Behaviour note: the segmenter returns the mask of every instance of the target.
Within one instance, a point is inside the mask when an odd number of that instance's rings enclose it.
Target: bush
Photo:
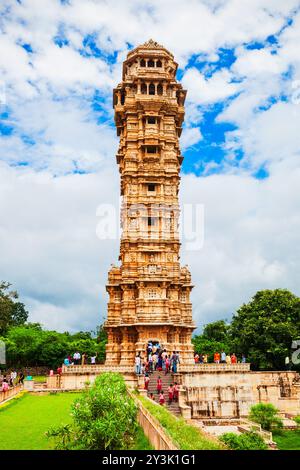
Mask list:
[[[266,450],[267,446],[264,441],[262,437],[255,432],[251,431],[242,434],[226,433],[220,436],[220,440],[228,447],[233,450]]]
[[[264,430],[270,431],[273,429],[278,429],[282,428],[283,424],[281,419],[277,415],[278,411],[275,406],[269,403],[258,403],[260,404],[253,405],[250,410],[249,419],[261,425]]]
[[[294,419],[294,420],[297,424],[298,428],[300,427],[300,416],[296,416]]]
[[[120,374],[112,373],[104,373],[97,377],[93,385],[85,390],[80,398],[73,403],[72,408],[73,423],[59,428],[48,431],[47,436],[55,438],[57,449],[113,450],[127,449],[131,447],[137,431],[137,424],[136,419],[137,409],[135,403],[127,394],[126,386],[123,378]]]

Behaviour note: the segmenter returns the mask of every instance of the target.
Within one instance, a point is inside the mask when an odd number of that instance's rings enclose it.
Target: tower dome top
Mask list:
[[[134,55],[138,53],[141,53],[150,51],[154,51],[157,55],[160,51],[167,55],[173,59],[174,59],[174,56],[162,45],[152,39],[150,39],[143,44],[136,47],[127,54],[127,58],[129,58]]]

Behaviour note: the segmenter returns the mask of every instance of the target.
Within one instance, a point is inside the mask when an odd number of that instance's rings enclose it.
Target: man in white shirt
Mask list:
[[[73,356],[74,362],[75,364],[79,364],[79,363],[81,356],[79,352],[77,352],[79,351],[75,352]]]

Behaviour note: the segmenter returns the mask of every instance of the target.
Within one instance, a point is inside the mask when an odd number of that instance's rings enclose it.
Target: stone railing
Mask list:
[[[240,423],[238,426],[238,430],[242,433],[248,432],[252,430],[253,431],[257,432],[265,441],[269,442],[273,441],[272,432],[263,430],[260,424],[251,421],[247,419],[242,419],[241,418]]]
[[[178,370],[179,373],[183,372],[187,373],[198,372],[206,372],[210,373],[219,372],[243,372],[250,371],[250,363],[227,364],[206,363],[206,364],[183,365],[179,365]]]
[[[111,365],[97,364],[94,365],[71,365],[69,366],[63,365],[62,370],[63,374],[99,374],[105,372],[134,373],[134,366],[130,367],[130,366]]]
[[[16,395],[22,390],[22,386],[20,385],[18,385],[14,387],[9,389],[8,391],[4,392],[0,391],[0,403],[1,403],[10,398]]]
[[[216,372],[243,372],[250,371],[250,363],[227,364],[223,364],[207,363],[208,364],[203,364],[183,365],[179,364],[178,371],[180,373],[209,372],[213,373]],[[97,374],[105,372],[134,373],[134,366],[130,366],[110,365],[98,364],[92,365],[73,365],[67,366],[63,365],[62,370],[63,374],[72,374],[76,373],[81,374]]]
[[[138,422],[143,429],[144,433],[149,440],[151,444],[155,450],[178,450],[171,439],[160,424],[158,420],[151,415],[151,414],[135,396],[128,390],[129,395],[133,398],[138,407],[138,414],[137,416]]]

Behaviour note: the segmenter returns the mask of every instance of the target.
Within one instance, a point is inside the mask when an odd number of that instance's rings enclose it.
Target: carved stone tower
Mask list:
[[[106,352],[106,365],[116,365],[133,366],[136,353],[141,352],[144,357],[148,340],[157,341],[170,353],[175,350],[180,352],[181,366],[194,363],[191,336],[195,326],[192,320],[192,306],[190,302],[191,276],[187,267],[180,268],[179,257],[180,243],[178,229],[179,208],[178,197],[181,164],[183,159],[180,152],[179,141],[184,114],[185,91],[175,78],[177,65],[172,54],[154,41],[151,40],[129,52],[123,66],[122,83],[113,91],[113,101],[117,131],[120,141],[117,159],[121,176],[121,193],[122,197],[121,220],[122,232],[120,248],[120,267],[113,266],[109,271],[107,290],[109,294],[108,313],[105,328],[108,334],[108,342]]]

